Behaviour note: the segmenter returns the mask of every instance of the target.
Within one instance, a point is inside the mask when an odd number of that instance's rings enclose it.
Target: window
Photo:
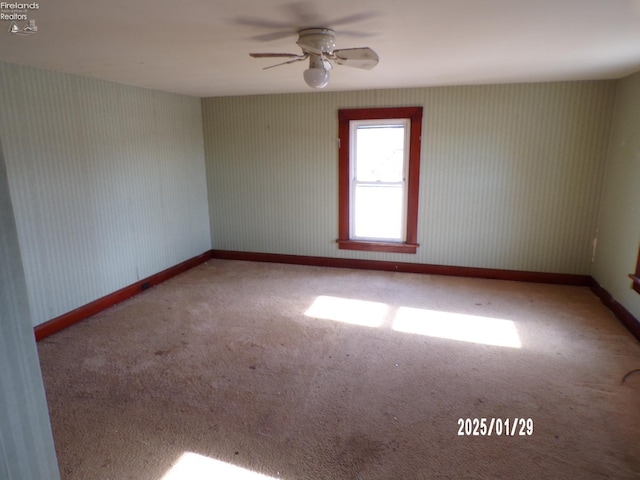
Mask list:
[[[417,223],[420,156],[420,141],[422,122],[422,107],[404,107],[399,108],[351,109],[339,111],[339,231],[338,246],[342,249],[411,253],[417,253]]]
[[[636,292],[640,293],[640,248],[639,250],[638,257],[636,265],[635,274],[628,275],[630,276],[630,277],[633,281],[632,287]]]

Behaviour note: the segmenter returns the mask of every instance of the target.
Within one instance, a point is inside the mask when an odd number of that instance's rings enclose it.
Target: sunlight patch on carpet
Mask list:
[[[185,452],[165,475],[159,480],[209,480],[214,479],[237,480],[276,480],[275,478],[245,469],[238,466],[217,460],[191,452]]]
[[[397,312],[392,327],[394,331],[468,342],[505,347],[518,348],[523,347],[515,325],[513,321],[486,317],[407,307],[400,307]]]
[[[310,307],[305,313],[306,316],[316,318],[337,321],[357,325],[371,327],[377,327],[381,326],[389,309],[388,305],[382,303],[329,296],[318,296]]]

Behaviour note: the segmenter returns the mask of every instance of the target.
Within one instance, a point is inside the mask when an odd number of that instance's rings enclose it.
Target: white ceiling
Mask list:
[[[38,33],[28,36],[9,35],[9,21],[0,21],[0,60],[199,97],[310,91],[301,77],[306,61],[262,71],[262,67],[277,63],[267,59],[252,59],[249,52],[298,52],[296,31],[303,27],[335,27],[337,48],[369,46],[380,55],[380,64],[370,72],[339,65],[331,71],[330,91],[382,88],[586,79],[620,78],[640,69],[640,0],[304,0],[193,0],[186,2],[163,0],[39,0],[40,7],[28,15],[37,21]],[[291,32],[284,38],[265,40],[285,31]]]

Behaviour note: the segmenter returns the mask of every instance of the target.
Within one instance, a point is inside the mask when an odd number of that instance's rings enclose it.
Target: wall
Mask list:
[[[589,275],[601,180],[615,89],[614,81],[603,81],[407,89],[334,93],[312,92],[304,94],[203,98],[205,145],[212,237],[215,248],[243,251],[354,258]],[[418,235],[418,255],[346,251],[337,249],[337,111],[341,108],[411,105],[424,106]]]
[[[25,279],[21,261],[15,221],[9,192],[4,158],[0,144],[0,266],[0,355],[0,479],[7,480],[36,479],[59,479],[58,469],[39,362],[29,312]]]
[[[201,108],[199,99],[8,64],[0,62],[0,126],[10,189],[13,202],[33,321],[36,325],[69,311],[211,248],[204,162]]]
[[[640,72],[619,81],[614,114],[599,217],[599,229],[597,255],[592,274],[599,284],[603,287],[636,318],[640,318],[640,295],[630,288],[631,284],[628,274],[634,272],[640,244]]]

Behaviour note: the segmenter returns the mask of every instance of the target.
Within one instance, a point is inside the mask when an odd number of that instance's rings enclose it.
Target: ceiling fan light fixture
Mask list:
[[[309,69],[305,70],[303,74],[304,79],[308,86],[315,88],[322,88],[326,87],[329,81],[329,70],[330,64],[326,65],[324,60],[319,55],[311,55]]]
[[[263,68],[264,70],[309,59],[309,68],[303,72],[303,77],[306,84],[312,88],[318,89],[326,87],[329,82],[329,73],[334,64],[348,66],[361,69],[370,70],[378,64],[379,57],[370,47],[361,47],[335,50],[335,32],[328,28],[307,28],[298,31],[299,37],[296,43],[302,49],[302,54],[282,53],[249,53],[252,58],[286,58],[286,61]]]
[[[310,68],[305,70],[303,74],[305,82],[312,88],[325,88],[329,81],[329,72],[323,68]]]

